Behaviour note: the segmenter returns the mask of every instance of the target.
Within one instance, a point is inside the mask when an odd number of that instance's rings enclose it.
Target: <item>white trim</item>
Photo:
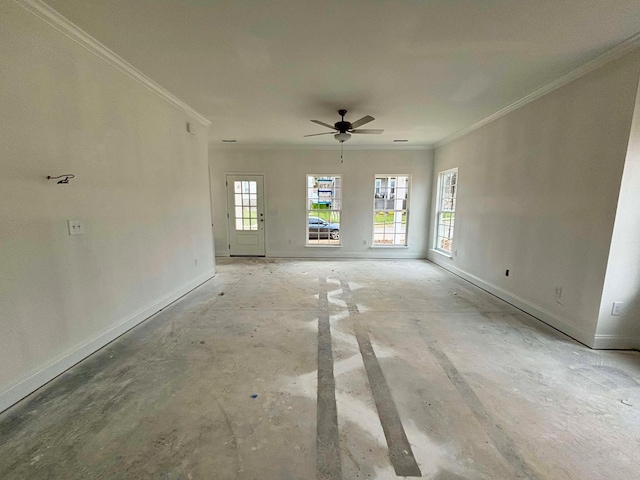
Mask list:
[[[434,253],[442,256],[449,259],[453,258],[453,255],[448,253],[444,251],[439,250],[435,248],[431,248],[429,252]]]
[[[224,143],[220,140],[216,139],[211,141],[209,146],[211,150],[257,150],[263,150],[267,151],[280,150],[290,151],[293,150],[323,150],[340,152],[340,145],[285,145],[263,144],[243,144],[239,139],[237,143]],[[344,146],[345,155],[350,150],[358,151],[363,150],[382,150],[386,151],[397,150],[407,150],[430,151],[435,148],[431,145],[397,146],[386,145],[352,145],[348,147]]]
[[[449,173],[455,172],[458,173],[459,167],[453,167],[448,169],[440,171],[438,174],[439,175],[443,175]],[[457,186],[457,183],[456,184]]]
[[[640,337],[626,337],[614,335],[601,335],[595,334],[592,348],[597,349],[633,350],[640,350]]]
[[[436,200],[434,216],[435,216],[435,221],[432,226],[434,227],[430,250],[440,253],[449,258],[453,257],[454,251],[448,252],[437,247],[438,239],[438,231],[441,201],[442,199],[442,180],[444,175],[455,172],[456,178],[454,198],[456,207],[453,211],[454,217],[457,209],[457,196],[459,181],[459,167],[455,167],[438,172],[436,182]],[[454,233],[455,231],[455,218],[454,220]]]
[[[367,252],[343,252],[337,251],[333,252],[329,255],[306,255],[305,252],[273,252],[269,253],[268,258],[293,258],[326,260],[339,259],[362,259],[379,260],[383,259],[388,260],[413,259],[426,259],[423,252],[409,253],[391,249],[386,252],[382,249],[373,253],[370,248]],[[320,249],[319,253],[324,250]],[[309,252],[313,250],[311,248]]]
[[[235,203],[232,207],[229,203],[229,177],[243,177],[247,178],[254,177],[261,177],[262,188],[259,197],[262,196],[262,218],[263,228],[262,226],[263,253],[259,255],[249,255],[237,254],[233,256],[253,256],[262,257],[267,255],[267,209],[266,186],[266,181],[265,174],[261,173],[250,173],[243,172],[239,173],[226,173],[224,180],[225,184],[224,187],[225,191],[227,208],[226,213],[227,217],[226,221],[227,239],[227,250],[228,256],[231,256],[231,243],[232,231],[236,230],[232,227],[231,216],[232,212],[235,219]]]
[[[0,390],[0,412],[10,407],[38,389],[79,362],[105,346],[123,334],[207,281],[215,275],[215,271],[211,270],[188,283],[182,286],[104,332],[65,352],[53,359],[47,364],[37,368]]]
[[[125,74],[172,105],[207,127],[211,125],[210,121],[138,70],[115,53],[46,4],[38,0],[12,0],[17,4],[59,31],[118,70]]]
[[[429,251],[428,260],[490,293],[536,318],[546,324],[556,329],[590,348],[594,348],[594,337],[544,309],[522,298],[484,280],[474,275],[460,269],[450,264],[448,260],[431,254],[434,251]]]
[[[531,92],[525,96],[492,114],[465,128],[456,132],[433,144],[434,148],[439,148],[521,107],[591,72],[607,64],[620,58],[640,46],[640,32],[631,37],[595,58],[570,71],[566,74],[551,82]]]

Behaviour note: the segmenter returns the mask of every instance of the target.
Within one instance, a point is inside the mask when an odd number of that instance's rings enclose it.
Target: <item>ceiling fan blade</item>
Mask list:
[[[349,131],[349,133],[356,134],[380,134],[384,132],[384,130],[382,129],[360,129],[358,130],[353,130]]]
[[[335,127],[332,125],[316,120],[311,120],[311,122],[324,126],[333,130],[335,130]]]
[[[352,128],[356,128],[372,121],[376,119],[375,118],[368,115],[354,122],[352,122]]]
[[[308,137],[321,135],[334,134],[336,133],[334,132],[323,132],[325,133],[311,134],[302,136],[304,137]]]

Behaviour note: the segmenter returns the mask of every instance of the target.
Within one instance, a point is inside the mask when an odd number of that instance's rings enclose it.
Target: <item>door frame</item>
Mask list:
[[[229,203],[228,188],[227,181],[228,176],[262,176],[263,180],[263,206],[265,223],[264,234],[264,249],[265,253],[264,257],[267,257],[267,224],[268,226],[267,217],[267,197],[266,193],[267,189],[266,185],[267,181],[266,182],[267,177],[265,173],[249,171],[251,172],[235,171],[228,171],[224,173],[226,213],[225,211],[227,250],[227,256],[231,257],[230,243],[231,241],[231,232],[229,224],[229,219],[226,215],[230,215],[231,212]]]

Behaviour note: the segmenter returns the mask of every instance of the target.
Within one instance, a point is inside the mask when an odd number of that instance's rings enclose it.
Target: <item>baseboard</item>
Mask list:
[[[0,412],[4,411],[58,376],[82,360],[108,344],[129,330],[210,279],[215,275],[215,271],[211,270],[187,284],[182,286],[108,330],[60,355],[47,364],[36,369],[0,390]]]
[[[640,338],[618,336],[616,335],[598,335],[596,334],[594,338],[593,347],[591,348],[598,349],[627,350],[640,350]]]
[[[591,348],[596,348],[595,343],[594,336],[577,328],[544,309],[524,299],[463,270],[451,265],[451,259],[443,256],[439,254],[430,252],[427,257],[429,261],[438,265],[456,275],[492,294],[543,322],[577,341]]]
[[[297,251],[293,252],[289,251],[267,251],[265,257],[270,258],[317,259],[414,259],[426,259],[424,252],[407,252],[402,249],[389,248],[388,250],[383,248],[374,248],[364,252],[342,252],[339,248],[333,247],[324,249],[321,247],[309,247],[307,251],[301,252]],[[231,257],[228,251],[220,250],[216,250],[216,257]]]

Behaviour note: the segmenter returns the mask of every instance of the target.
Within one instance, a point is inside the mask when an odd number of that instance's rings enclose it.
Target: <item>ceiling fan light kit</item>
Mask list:
[[[337,141],[342,142],[344,142],[350,139],[351,137],[350,133],[342,132],[334,135],[334,137]]]

